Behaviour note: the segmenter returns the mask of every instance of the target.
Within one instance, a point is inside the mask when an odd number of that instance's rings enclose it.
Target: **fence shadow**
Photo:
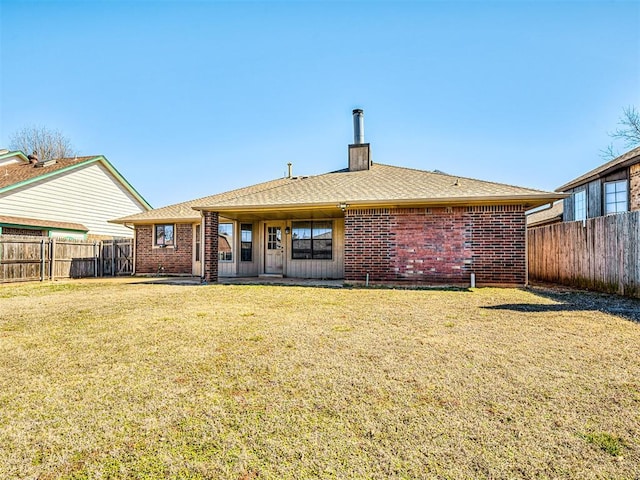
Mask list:
[[[598,311],[638,322],[640,322],[640,299],[622,297],[610,294],[574,290],[563,288],[529,287],[528,291],[539,297],[557,302],[553,304],[523,303],[513,304],[506,304],[483,307],[484,309],[497,310],[507,310],[521,312],[541,313],[552,312],[591,311]]]

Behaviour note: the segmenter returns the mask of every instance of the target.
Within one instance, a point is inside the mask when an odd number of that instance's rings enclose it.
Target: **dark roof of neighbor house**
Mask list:
[[[560,222],[562,221],[563,209],[563,201],[555,202],[551,208],[547,208],[533,212],[527,215],[527,227],[533,227],[545,225]]]
[[[558,192],[562,192],[580,185],[584,184],[613,172],[618,169],[627,167],[640,162],[640,147],[637,147],[602,165],[582,175],[559,187],[554,191]]]
[[[35,227],[45,229],[54,229],[76,231],[86,233],[89,229],[85,226],[78,223],[62,222],[20,217],[17,217],[0,215],[0,225],[9,225],[18,227],[22,226],[31,227]]]
[[[13,163],[0,167],[0,193],[9,190],[34,182],[40,181],[45,179],[91,163],[99,162],[103,164],[118,181],[147,209],[151,209],[150,205],[104,156],[100,155],[96,156],[84,156],[58,159],[53,162],[47,162],[45,166],[36,167],[32,164],[28,163]],[[19,152],[10,152],[2,155],[2,157],[13,155],[26,159],[25,153]]]
[[[143,213],[121,218],[113,221],[119,223],[149,223],[158,219],[185,220],[196,220],[200,218],[199,212],[187,213],[188,209],[219,211],[224,217],[225,213],[241,211],[331,208],[336,209],[342,204],[351,207],[388,207],[392,206],[472,204],[525,204],[530,208],[554,201],[567,195],[413,169],[379,164],[373,164],[369,170],[355,171],[341,170],[315,176],[284,178]]]

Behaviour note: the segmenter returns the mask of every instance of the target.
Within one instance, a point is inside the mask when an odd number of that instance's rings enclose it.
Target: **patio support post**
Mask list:
[[[203,276],[205,282],[217,282],[218,278],[218,233],[219,217],[217,212],[203,211],[204,221],[204,263]]]

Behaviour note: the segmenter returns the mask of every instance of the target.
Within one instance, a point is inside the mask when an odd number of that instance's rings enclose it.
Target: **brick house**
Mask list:
[[[637,147],[610,161],[584,174],[560,187],[556,191],[570,194],[563,202],[563,221],[578,221],[610,214],[631,211],[640,210],[640,147]]]
[[[362,139],[362,111],[354,110],[355,142],[348,149],[348,168],[316,176],[291,176],[114,220],[135,227],[135,272],[201,275],[207,281],[216,281],[219,277],[284,276],[299,278],[343,279],[350,283],[365,282],[428,284],[468,284],[473,273],[478,285],[524,285],[526,281],[526,232],[525,211],[565,197],[560,194],[431,172],[373,163],[370,157],[370,145]]]

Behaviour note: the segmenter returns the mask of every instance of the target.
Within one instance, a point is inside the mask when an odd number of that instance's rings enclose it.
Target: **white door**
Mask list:
[[[202,272],[201,265],[201,259],[202,255],[201,246],[201,224],[195,224],[193,230],[193,275],[200,276]]]
[[[282,232],[282,224],[271,224],[267,223],[265,230],[265,274],[270,274],[281,275],[283,272],[283,255]]]

